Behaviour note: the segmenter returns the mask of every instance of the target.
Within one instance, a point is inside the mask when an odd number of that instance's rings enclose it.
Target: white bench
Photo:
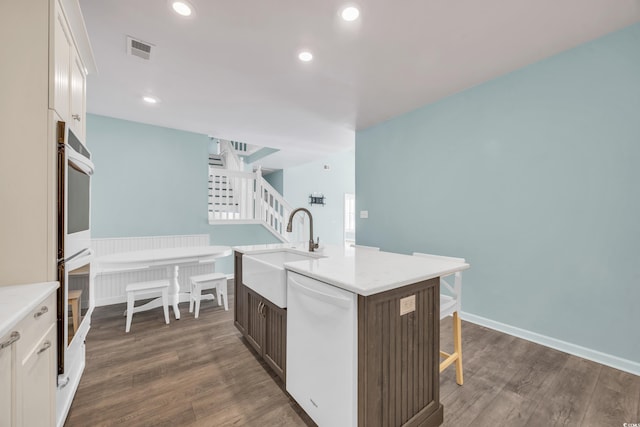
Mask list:
[[[130,330],[133,314],[138,311],[142,311],[143,306],[137,307],[139,310],[134,307],[134,304],[136,297],[142,294],[147,295],[154,292],[160,292],[162,296],[162,304],[164,312],[165,323],[169,324],[168,300],[169,280],[159,280],[157,281],[141,282],[128,284],[125,289],[127,296],[126,325],[125,331],[127,334]]]
[[[199,318],[200,302],[203,297],[200,292],[204,289],[216,289],[216,296],[219,306],[224,304],[224,309],[228,312],[227,283],[227,278],[225,274],[221,273],[211,273],[207,274],[194,276],[190,277],[191,287],[189,312],[193,312],[193,307],[195,302],[195,318]],[[211,295],[208,299],[213,299],[213,295]]]

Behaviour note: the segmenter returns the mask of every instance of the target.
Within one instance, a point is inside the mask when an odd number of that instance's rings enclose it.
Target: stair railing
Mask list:
[[[230,141],[224,140],[219,140],[219,153],[224,157],[225,161],[225,167],[229,170],[239,171],[243,171],[244,165],[243,161],[238,155],[234,147]]]
[[[286,227],[288,222],[289,216],[293,209],[286,201],[281,194],[262,177],[260,168],[255,172],[256,176],[256,198],[260,200],[255,203],[256,212],[255,216],[265,222],[268,227],[281,236],[287,236]],[[287,241],[301,241],[299,237],[303,235],[304,217],[298,216],[294,218],[294,224],[292,232],[287,238]]]
[[[209,221],[248,220],[254,220],[254,188],[255,174],[250,172],[245,172],[223,169],[210,168],[210,171],[212,184],[209,189]]]
[[[237,171],[225,169],[210,168],[211,180],[212,184],[209,189],[209,223],[222,223],[232,221],[236,223],[261,223],[282,241],[287,242],[298,242],[305,240],[304,217],[299,215],[294,218],[293,233],[287,233],[286,228],[289,216],[293,209],[277,191],[263,178],[260,169],[254,173]]]

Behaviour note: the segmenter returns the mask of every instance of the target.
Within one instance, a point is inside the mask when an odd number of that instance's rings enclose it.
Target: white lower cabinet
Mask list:
[[[48,331],[26,355],[21,361],[18,394],[19,407],[18,412],[22,419],[22,426],[55,426],[56,350],[56,330],[55,325],[51,325]]]
[[[9,333],[0,338],[0,427],[49,427],[55,425],[56,405],[55,399],[57,368],[56,341],[57,343],[55,288],[50,295],[16,324]]]
[[[15,348],[14,343],[16,339],[16,332],[0,337],[0,427],[8,427],[14,425],[13,418],[15,415],[15,392],[15,371],[13,367],[14,363],[14,358]]]

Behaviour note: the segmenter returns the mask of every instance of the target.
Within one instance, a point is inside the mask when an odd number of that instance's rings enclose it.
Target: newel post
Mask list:
[[[262,192],[262,184],[261,186],[262,178],[262,174],[261,167],[262,166],[258,165],[255,171],[255,190],[254,194],[255,200],[254,207],[255,205],[254,219],[261,220],[263,219],[262,212],[263,201]]]

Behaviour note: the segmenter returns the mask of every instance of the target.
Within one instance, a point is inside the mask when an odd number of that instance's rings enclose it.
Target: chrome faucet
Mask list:
[[[313,234],[313,220],[312,215],[308,209],[304,208],[295,208],[291,213],[289,217],[287,226],[286,231],[288,232],[292,232],[293,223],[292,225],[294,215],[299,211],[302,211],[307,213],[309,217],[310,229],[309,252],[314,252],[314,248],[315,249],[319,247],[319,237],[317,243],[314,243]]]

